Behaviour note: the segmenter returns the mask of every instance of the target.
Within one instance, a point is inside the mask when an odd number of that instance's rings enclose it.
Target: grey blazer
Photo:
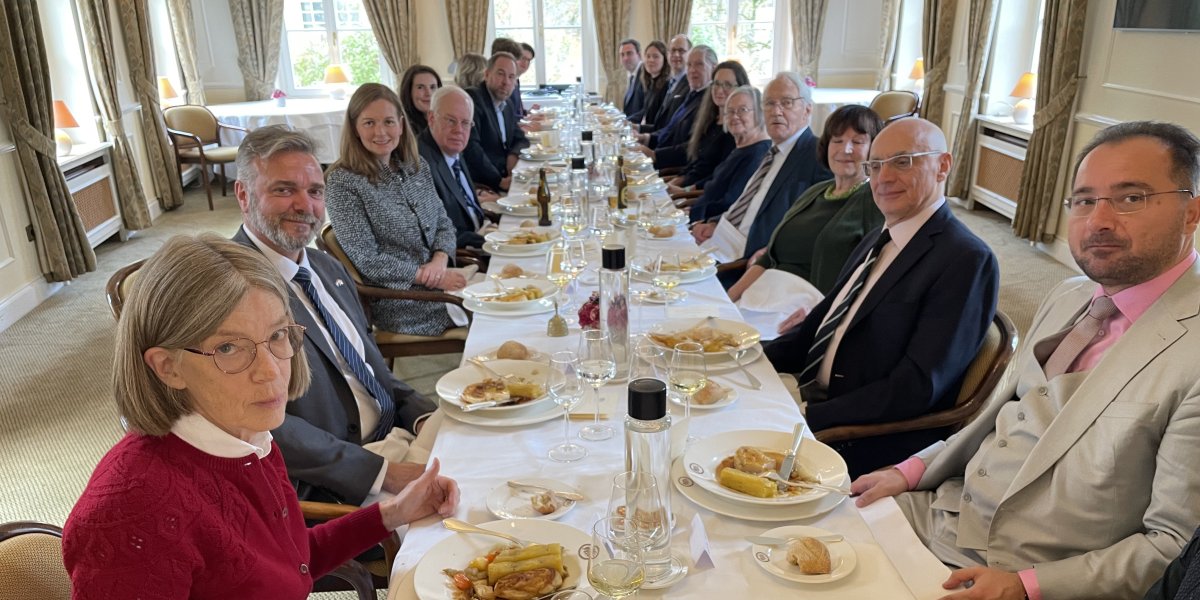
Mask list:
[[[1103,357],[1067,402],[1029,456],[1015,472],[986,474],[1011,481],[992,519],[981,531],[960,519],[957,536],[986,540],[989,565],[1012,572],[1036,566],[1037,579],[1044,598],[1140,597],[1179,552],[1200,521],[1200,470],[1195,467],[1200,431],[1200,370],[1195,365],[1200,352],[1200,262],[1196,263],[1148,309]],[[1057,285],[1040,307],[1030,331],[983,412],[971,424],[944,442],[935,443],[918,455],[928,466],[917,489],[939,489],[935,509],[957,512],[975,474],[969,462],[994,431],[997,414],[1013,397],[1034,394],[1045,378],[1032,350],[1037,343],[1073,324],[1086,309],[1097,284],[1079,276]]]

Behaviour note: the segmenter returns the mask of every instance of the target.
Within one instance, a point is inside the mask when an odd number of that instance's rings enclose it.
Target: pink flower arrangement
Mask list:
[[[805,76],[804,81],[807,86],[811,88],[813,88],[817,87],[816,84],[815,80],[814,80],[809,76]]]
[[[271,93],[271,98],[274,99],[286,98],[287,94],[280,89],[276,89]]]
[[[582,329],[600,329],[600,311],[599,292],[592,292],[588,300],[583,304],[578,312],[579,323]]]

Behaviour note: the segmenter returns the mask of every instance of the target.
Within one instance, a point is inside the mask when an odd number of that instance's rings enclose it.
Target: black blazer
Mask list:
[[[271,432],[283,453],[288,473],[301,499],[362,504],[383,465],[383,457],[363,449],[362,444],[374,441],[374,432],[360,432],[360,417],[355,398],[337,363],[334,350],[328,343],[317,322],[288,285],[290,307],[296,323],[305,326],[304,348],[311,374],[311,385],[304,395],[288,403],[283,424]],[[334,258],[318,250],[306,248],[309,262],[329,293],[354,324],[363,342],[365,359],[384,388],[390,392],[395,403],[395,426],[412,431],[417,418],[435,410],[437,406],[394,376],[374,341],[353,281],[344,267]],[[239,228],[232,240],[257,249],[243,229]]]
[[[494,190],[500,190],[500,181],[509,175],[507,167],[507,157],[530,145],[523,131],[519,128],[512,104],[506,101],[502,109],[505,122],[506,142],[502,140],[493,102],[485,83],[468,90],[474,102],[474,124],[468,145],[464,153],[468,167],[475,181]]]
[[[773,232],[796,199],[813,184],[832,178],[832,173],[817,161],[817,137],[809,128],[801,135],[785,160],[784,164],[772,182],[748,232],[744,257],[748,258],[756,251],[766,246]]]
[[[678,108],[682,105],[685,100],[690,88],[686,75],[683,75],[675,84],[668,89],[656,115],[653,120],[653,127],[640,129],[641,132],[654,132],[664,127]]]
[[[656,148],[654,164],[657,169],[672,167],[686,167],[682,174],[684,178],[683,187],[694,185],[701,189],[713,175],[716,168],[736,149],[736,144],[732,136],[725,132],[720,122],[712,121],[705,130],[700,142],[699,150],[695,160],[690,160],[687,154],[692,132],[688,131],[688,136],[683,142],[667,147]],[[697,126],[694,121],[692,127]]]
[[[664,80],[662,86],[656,89],[647,89],[642,82],[639,81],[644,93],[644,105],[640,110],[629,116],[629,120],[635,123],[642,123],[643,119],[646,123],[639,126],[639,132],[652,132],[656,118],[669,91]]]
[[[642,69],[640,65],[635,71],[633,84],[629,86],[627,80],[627,88],[624,95],[623,113],[631,120],[633,115],[640,112],[643,108],[645,104],[645,90],[642,85],[641,80]]]
[[[685,156],[687,143],[690,138],[693,126],[705,94],[705,90],[689,91],[685,94],[683,102],[679,104],[677,111],[681,111],[681,116],[676,122],[674,126],[670,126],[670,119],[675,116],[674,112],[667,116],[660,129],[650,136],[648,146],[652,149],[674,147],[682,147]]]
[[[474,247],[482,248],[485,239],[476,230],[471,217],[471,199],[467,197],[465,192],[450,168],[430,131],[426,130],[418,138],[419,153],[429,165],[434,183],[435,189],[457,231],[456,239],[458,248]],[[460,160],[469,185],[474,189],[474,182],[464,156],[460,155]]]
[[[805,418],[814,432],[841,425],[879,423],[911,418],[950,407],[955,403],[966,370],[981,346],[996,309],[999,268],[991,249],[953,216],[949,206],[944,204],[920,229],[873,286],[852,319],[837,349],[825,401],[809,402]],[[870,232],[848,258],[832,291],[817,305],[799,327],[764,345],[767,357],[779,372],[801,372],[816,333],[837,295],[879,237],[881,228]],[[950,433],[943,428],[838,442],[832,445],[846,459],[853,477],[903,460]]]

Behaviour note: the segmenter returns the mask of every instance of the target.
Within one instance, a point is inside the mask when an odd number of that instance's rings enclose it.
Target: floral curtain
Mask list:
[[[799,72],[811,78],[819,83],[818,71],[824,25],[828,0],[791,0],[791,23],[793,38],[794,65]]]
[[[118,0],[117,5],[123,27],[123,40],[134,92],[142,106],[140,113],[143,138],[149,161],[150,175],[161,206],[165,210],[171,210],[183,205],[183,195],[180,181],[175,170],[167,167],[174,164],[175,158],[168,140],[159,102],[152,42],[150,35],[148,5],[145,0]]]
[[[947,195],[962,198],[966,197],[970,187],[970,175],[976,141],[975,135],[976,117],[979,111],[984,79],[985,64],[990,56],[1000,2],[996,0],[970,0],[967,27],[967,76],[962,106],[955,134],[952,153],[955,164],[949,178]]]
[[[243,76],[246,99],[250,101],[269,99],[274,90],[278,67],[283,24],[283,0],[228,0],[239,56],[238,63]]]
[[[379,47],[395,77],[395,81],[400,82],[403,71],[409,66],[420,63],[417,48],[416,0],[363,0],[363,4]]]
[[[945,93],[943,87],[947,81],[957,0],[925,0],[922,31],[925,73],[923,97],[921,99],[920,116],[940,126],[943,117]]]
[[[680,33],[688,34],[692,7],[692,0],[657,0],[653,3],[652,24],[652,29],[654,33],[655,39],[668,43],[671,38]]]
[[[593,2],[593,10],[596,23],[596,30],[598,45],[601,50],[601,63],[606,74],[607,84],[604,96],[607,101],[619,102],[625,91],[626,79],[624,69],[617,55],[619,42],[628,35],[631,4],[631,0],[607,0]]]
[[[203,81],[199,73],[197,54],[196,37],[191,6],[191,0],[168,0],[167,5],[172,31],[172,39],[183,76],[187,102],[191,104],[204,105],[206,101],[203,86]]]
[[[487,28],[489,0],[445,0],[450,29],[451,41],[456,60],[468,53],[479,53],[489,55],[485,48]]]
[[[882,91],[892,90],[892,75],[895,69],[895,57],[897,51],[901,0],[883,0],[881,15],[880,62],[876,80],[875,89]]]
[[[1019,200],[1013,223],[1014,235],[1035,242],[1049,242],[1053,240],[1060,208],[1058,193],[1059,174],[1065,170],[1070,157],[1066,150],[1080,82],[1080,66],[1088,4],[1087,0],[1047,0],[1044,11],[1036,99],[1036,111],[1018,193]]]
[[[48,62],[38,15],[37,0],[27,0],[20,2],[0,2],[0,116],[13,134],[18,175],[22,181],[34,231],[40,267],[48,282],[67,281],[96,268],[96,259],[88,240],[86,231],[56,161],[56,148],[52,137],[53,123]]]

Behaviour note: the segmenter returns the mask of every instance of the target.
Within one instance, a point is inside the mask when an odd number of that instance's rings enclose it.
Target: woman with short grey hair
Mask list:
[[[725,102],[725,114],[724,131],[733,137],[735,148],[718,166],[704,188],[704,193],[691,208],[689,217],[691,222],[701,222],[709,218],[721,215],[738,197],[770,147],[771,142],[766,133],[761,92],[752,85],[744,85],[733,90]]]

